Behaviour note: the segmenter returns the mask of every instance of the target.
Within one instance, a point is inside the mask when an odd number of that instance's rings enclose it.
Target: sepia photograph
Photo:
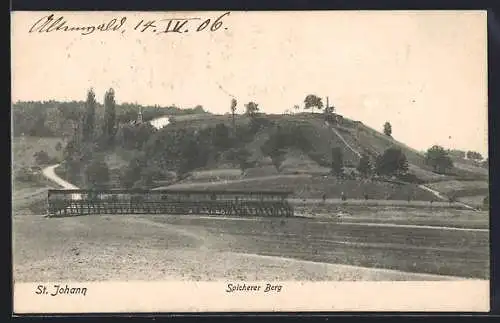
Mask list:
[[[486,12],[480,11],[121,12],[11,12],[12,262],[15,311],[21,313],[135,311],[139,312],[387,310],[441,310],[488,311],[490,269],[487,62]]]

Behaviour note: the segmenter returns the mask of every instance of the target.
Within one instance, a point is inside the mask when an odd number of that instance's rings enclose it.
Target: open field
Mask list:
[[[378,224],[394,224],[408,226],[424,226],[456,228],[464,228],[484,230],[488,229],[489,225],[489,214],[485,211],[475,211],[464,209],[450,208],[431,206],[422,206],[408,207],[404,205],[392,205],[367,206],[360,203],[358,205],[351,203],[343,205],[327,205],[302,203],[297,201],[294,207],[296,215],[317,219],[335,219],[336,221],[355,222]]]
[[[435,274],[488,279],[489,254],[488,229],[478,229],[481,215],[456,210],[451,213],[434,212],[433,216],[402,210],[376,213],[366,210],[352,213],[339,220],[326,217],[313,218],[217,218],[194,216],[86,216],[48,219],[38,216],[13,216],[13,244],[14,276],[16,281],[99,280],[232,280],[425,280],[448,279],[453,277],[422,275]],[[397,226],[397,219],[405,216],[432,225],[440,224],[433,219],[444,218],[449,226],[460,225],[477,229],[456,230],[440,228]]]

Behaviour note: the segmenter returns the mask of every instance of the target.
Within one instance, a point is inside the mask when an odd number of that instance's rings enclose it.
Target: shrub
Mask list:
[[[51,158],[49,157],[48,153],[42,150],[37,152],[34,155],[35,163],[39,165],[45,165],[50,163],[51,162]]]

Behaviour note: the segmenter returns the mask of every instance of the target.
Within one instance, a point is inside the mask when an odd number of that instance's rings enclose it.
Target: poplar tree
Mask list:
[[[85,105],[85,110],[83,120],[82,133],[82,137],[83,141],[88,142],[94,139],[95,120],[96,108],[96,103],[94,90],[92,88],[87,91],[87,97]]]
[[[116,114],[115,93],[112,88],[105,93],[104,100],[104,118],[103,133],[108,143],[110,143],[114,138],[117,130],[116,123]]]

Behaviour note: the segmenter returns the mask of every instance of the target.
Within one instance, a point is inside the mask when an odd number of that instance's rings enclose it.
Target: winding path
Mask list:
[[[65,189],[79,189],[78,187],[66,181],[58,176],[54,170],[61,164],[57,164],[55,165],[49,166],[45,168],[42,170],[42,174],[48,179],[53,182]]]

